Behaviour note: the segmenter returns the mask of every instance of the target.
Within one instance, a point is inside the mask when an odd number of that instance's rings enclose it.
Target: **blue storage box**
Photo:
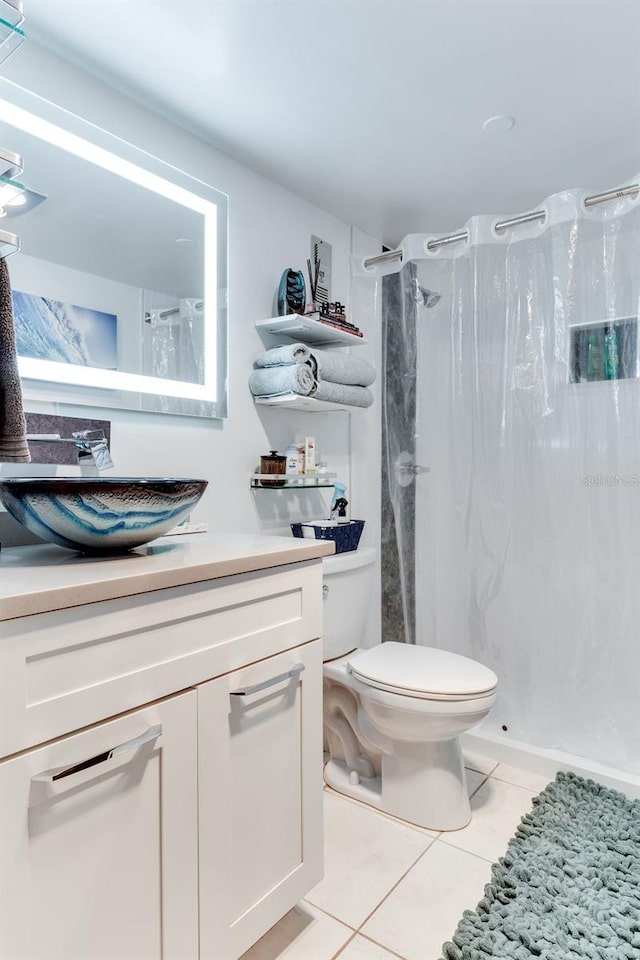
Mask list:
[[[353,551],[357,549],[366,521],[352,520],[347,523],[339,524],[332,522],[291,523],[293,537],[329,540],[333,540],[336,546],[334,552],[339,553]]]

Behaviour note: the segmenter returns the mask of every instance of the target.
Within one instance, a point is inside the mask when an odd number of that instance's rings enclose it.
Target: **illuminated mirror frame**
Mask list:
[[[183,381],[18,356],[19,371],[28,392],[32,380],[39,385],[55,385],[74,391],[49,399],[95,406],[115,406],[135,410],[190,414],[183,403],[177,410],[160,410],[140,402],[140,395],[194,401],[194,415],[222,418],[226,416],[226,333],[227,197],[217,190],[11,82],[3,80],[0,101],[0,123],[10,125],[202,215],[204,219],[204,385]],[[40,400],[43,392],[41,387],[31,396]],[[10,131],[4,130],[4,139],[10,140]],[[91,389],[91,396],[84,396],[84,388]],[[25,158],[26,177],[28,173],[28,157]]]

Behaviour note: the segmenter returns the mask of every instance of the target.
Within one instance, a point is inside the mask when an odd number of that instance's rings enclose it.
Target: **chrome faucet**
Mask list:
[[[104,470],[113,468],[114,464],[111,457],[107,440],[102,429],[95,431],[84,431],[74,432],[72,436],[76,447],[78,464],[81,468],[81,472],[86,475],[100,474]]]
[[[89,476],[95,476],[108,469],[113,468],[114,464],[112,460],[104,430],[91,430],[74,432],[71,437],[64,438],[57,434],[27,435],[27,442],[74,444],[76,449],[77,461],[80,466],[82,475]]]

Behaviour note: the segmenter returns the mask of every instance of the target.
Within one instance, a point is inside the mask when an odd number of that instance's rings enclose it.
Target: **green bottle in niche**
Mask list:
[[[619,378],[619,351],[616,327],[609,325],[605,327],[604,338],[604,375],[606,380],[613,380]]]
[[[603,359],[603,343],[602,338],[596,333],[592,332],[587,335],[586,342],[587,362],[586,366],[587,380],[592,381],[604,379]]]

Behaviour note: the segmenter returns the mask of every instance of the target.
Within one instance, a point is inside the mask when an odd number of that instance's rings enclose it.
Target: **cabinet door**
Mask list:
[[[313,642],[259,662],[198,687],[200,874],[200,947],[202,960],[235,960],[289,910],[323,875],[322,769],[322,662],[320,641]]]
[[[196,692],[191,691],[99,725],[0,763],[0,958],[6,960],[197,960],[197,801]]]

